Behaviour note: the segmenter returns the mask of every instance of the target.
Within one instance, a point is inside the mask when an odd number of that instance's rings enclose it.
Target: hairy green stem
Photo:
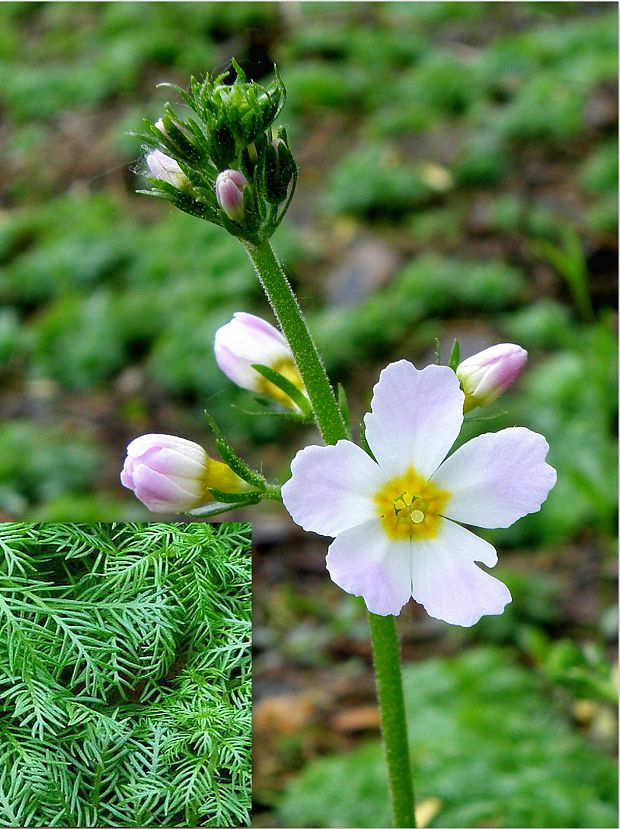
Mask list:
[[[415,827],[415,806],[410,763],[398,642],[394,616],[380,616],[370,613],[369,615],[378,700],[381,712],[381,725],[387,764],[394,822],[394,827]]]
[[[265,498],[282,502],[281,487],[277,485],[273,484],[268,484],[265,489],[263,494]]]
[[[292,350],[298,370],[306,388],[317,424],[327,444],[332,444],[347,436],[347,429],[314,341],[303,318],[299,305],[285,274],[268,241],[258,246],[245,243],[263,288]]]
[[[292,350],[298,370],[306,388],[317,424],[326,443],[331,444],[349,437],[349,428],[339,407],[315,344],[302,315],[299,305],[283,270],[268,241],[256,247],[246,242],[245,246],[251,258],[263,288]],[[382,731],[387,764],[393,814],[395,827],[415,827],[413,786],[409,755],[399,650],[394,617],[384,617],[369,613],[369,617],[379,705],[381,713]]]

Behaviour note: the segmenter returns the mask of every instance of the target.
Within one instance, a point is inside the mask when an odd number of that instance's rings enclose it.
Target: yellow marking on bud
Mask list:
[[[409,467],[403,474],[385,484],[374,496],[377,512],[389,538],[396,540],[417,540],[435,537],[438,533],[441,514],[451,496],[449,492],[442,490],[430,481],[418,474],[413,467]]]
[[[247,482],[242,479],[225,463],[208,457],[206,462],[203,480],[203,485],[205,492],[210,488],[216,489],[228,493],[243,493],[251,488]]]

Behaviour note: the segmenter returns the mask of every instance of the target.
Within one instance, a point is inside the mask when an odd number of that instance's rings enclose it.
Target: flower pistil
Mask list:
[[[389,480],[374,496],[377,513],[389,538],[393,540],[404,540],[434,538],[438,533],[441,514],[450,498],[450,493],[441,489],[421,475],[411,466],[403,474]]]

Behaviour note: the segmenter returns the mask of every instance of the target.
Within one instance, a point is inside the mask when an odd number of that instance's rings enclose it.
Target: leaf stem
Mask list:
[[[296,298],[281,266],[268,241],[257,245],[244,242],[263,288],[292,350],[298,370],[306,388],[316,422],[326,443],[331,444],[350,437],[349,429],[335,396],[316,346],[307,326]],[[394,617],[384,617],[369,613],[372,646],[384,744],[395,827],[415,827],[414,795],[408,744],[399,650]]]

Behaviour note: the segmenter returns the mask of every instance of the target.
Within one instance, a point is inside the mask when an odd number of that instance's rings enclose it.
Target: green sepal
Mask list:
[[[210,517],[224,513],[238,508],[244,505],[233,504],[212,503],[189,511],[188,514],[199,517]]]
[[[246,229],[248,233],[253,234],[257,232],[261,224],[261,217],[258,203],[255,196],[255,188],[251,186],[245,186],[242,193],[243,211],[243,218],[240,223]]]
[[[274,417],[295,422],[307,424],[315,423],[313,414],[306,415],[300,412],[296,412],[287,410],[274,410],[272,407],[273,399],[256,395],[253,398],[256,403],[264,407],[263,411],[250,410],[234,404],[230,407],[246,415],[256,417]]]
[[[455,372],[460,362],[460,345],[458,339],[455,338],[450,354],[448,362],[448,366]]]
[[[265,149],[264,190],[266,198],[269,202],[279,204],[287,198],[290,184],[296,172],[296,165],[289,148],[278,135],[279,142],[275,148],[272,142]]]
[[[338,404],[342,417],[343,421],[346,425],[349,437],[350,439],[352,436],[350,421],[350,414],[346,392],[342,384],[338,382],[337,389],[337,398]]]
[[[261,499],[262,493],[257,492],[249,493],[230,493],[224,492],[215,488],[209,488],[208,490],[211,495],[219,502],[230,504],[234,504],[238,506],[257,504]]]
[[[229,468],[243,480],[260,490],[262,490],[266,487],[267,483],[264,477],[256,470],[251,467],[242,459],[238,456],[230,445],[225,439],[219,427],[214,419],[209,413],[205,411],[205,415],[214,434],[216,447],[222,458]]]
[[[366,428],[363,420],[359,425],[360,438],[360,442],[365,452],[376,462],[376,459],[367,441],[366,436]]]
[[[150,131],[160,144],[164,145],[168,153],[181,158],[192,165],[208,163],[206,144],[203,134],[199,135],[189,129],[187,124],[175,114],[168,102],[161,118],[165,131],[164,133],[153,123]]]
[[[476,415],[472,417],[465,415],[464,419],[464,423],[466,424],[479,421],[481,422],[486,421],[495,420],[508,414],[508,410],[504,409],[499,411],[487,414],[481,415]]]
[[[222,170],[234,165],[234,161],[237,153],[236,148],[235,138],[231,130],[227,124],[221,124],[214,131],[214,141],[211,142],[211,156],[216,167],[220,170]]]
[[[148,177],[147,180],[153,189],[149,190],[137,190],[138,193],[164,199],[168,201],[180,210],[189,214],[209,221],[219,225],[223,224],[221,223],[218,213],[210,204],[197,200],[193,195],[178,189],[169,183],[157,178]]]
[[[172,82],[161,82],[155,85],[157,89],[162,88],[166,88],[171,89],[178,93],[185,101],[187,104],[188,97],[191,101],[191,95],[182,87]],[[195,80],[192,76],[190,79],[190,87]]]
[[[306,396],[289,380],[271,367],[259,364],[253,364],[252,368],[291,398],[293,401],[306,416],[312,416],[312,410],[309,402]]]

